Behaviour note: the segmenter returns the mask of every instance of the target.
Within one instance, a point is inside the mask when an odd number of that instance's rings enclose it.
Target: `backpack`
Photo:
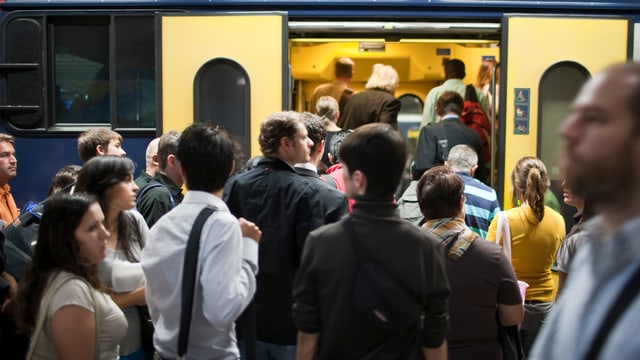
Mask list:
[[[386,334],[394,334],[404,329],[409,329],[415,326],[419,326],[423,315],[423,303],[400,283],[393,279],[384,268],[373,262],[366,256],[356,232],[351,218],[347,217],[341,224],[348,234],[357,262],[357,266],[351,298],[352,304],[357,313],[374,328]]]
[[[472,84],[466,85],[464,106],[461,114],[460,119],[465,125],[475,131],[480,137],[483,150],[482,158],[485,164],[489,164],[491,160],[491,151],[490,147],[491,139],[491,123],[478,101],[475,88]]]
[[[5,271],[12,275],[18,282],[23,276],[26,268],[31,261],[33,244],[37,241],[39,225],[44,209],[44,201],[22,213],[4,229],[5,242],[4,246],[8,260],[6,266]]]

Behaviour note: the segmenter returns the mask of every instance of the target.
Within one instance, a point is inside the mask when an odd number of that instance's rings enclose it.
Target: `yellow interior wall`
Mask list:
[[[257,141],[261,121],[273,112],[282,110],[283,46],[283,20],[281,15],[222,15],[218,16],[162,16],[162,61],[163,131],[182,130],[194,121],[194,78],[199,69],[210,60],[221,57],[236,61],[245,69],[250,79],[251,109],[251,156],[259,155],[259,147]],[[241,46],[237,44],[251,44],[251,46]]]
[[[508,19],[507,72],[507,86],[505,92],[506,117],[505,168],[503,181],[505,185],[503,196],[505,207],[510,207],[510,182],[509,177],[515,163],[524,156],[537,156],[539,82],[544,72],[553,65],[561,61],[573,61],[582,65],[592,74],[615,62],[625,61],[627,56],[627,47],[628,21],[621,19],[591,19],[514,17]],[[530,88],[529,123],[529,135],[514,135],[514,88]]]

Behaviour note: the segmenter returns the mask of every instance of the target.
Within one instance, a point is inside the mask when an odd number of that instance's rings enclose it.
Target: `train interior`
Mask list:
[[[294,86],[292,105],[298,111],[309,111],[309,101],[314,88],[319,84],[333,81],[334,62],[341,57],[349,57],[355,62],[355,72],[350,84],[355,91],[363,91],[374,64],[379,63],[394,66],[400,78],[400,84],[395,95],[403,102],[399,120],[399,129],[406,140],[411,154],[415,146],[424,100],[429,90],[444,81],[443,62],[451,58],[458,58],[465,62],[467,71],[465,82],[473,83],[483,59],[492,58],[499,62],[499,45],[500,27],[499,23],[426,23],[338,22],[294,22],[289,22],[289,60]]]

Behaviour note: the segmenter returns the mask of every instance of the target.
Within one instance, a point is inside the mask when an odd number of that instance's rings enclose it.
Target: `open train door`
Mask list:
[[[499,172],[498,187],[506,209],[511,207],[510,174],[516,162],[524,156],[537,156],[545,162],[552,181],[552,187],[562,205],[560,184],[563,176],[558,165],[558,159],[561,143],[558,133],[559,127],[568,114],[571,102],[584,82],[593,74],[614,63],[627,61],[632,55],[633,22],[626,18],[578,17],[532,17],[514,15],[504,17],[501,52],[502,70],[500,112],[498,155]]]
[[[208,122],[224,127],[242,146],[247,157],[260,154],[257,142],[260,124],[270,113],[289,108],[290,98],[288,60],[288,40],[287,17],[284,13],[269,13],[177,14],[157,14],[156,25],[158,32],[158,72],[158,109],[162,124],[161,131],[182,130],[193,122]]]

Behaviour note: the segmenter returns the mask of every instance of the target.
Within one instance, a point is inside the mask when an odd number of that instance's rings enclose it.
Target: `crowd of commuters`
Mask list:
[[[576,224],[566,237],[563,217],[547,205],[550,179],[544,162],[528,155],[516,161],[511,173],[511,205],[501,212],[495,191],[474,177],[480,167],[476,139],[470,136],[457,143],[450,134],[438,135],[438,125],[425,125],[428,165],[417,167],[412,183],[400,199],[395,198],[408,159],[405,144],[388,112],[376,110],[357,122],[349,104],[391,104],[398,77],[393,68],[376,65],[367,90],[354,94],[348,81],[354,66],[344,59],[345,73],[336,71],[338,94],[349,98],[341,112],[338,100],[318,90],[315,108],[320,115],[289,111],[270,114],[261,124],[259,142],[262,155],[243,171],[235,170],[233,137],[214,125],[196,123],[179,132],[170,131],[148,143],[145,169],[134,182],[134,166],[122,146],[122,136],[108,129],[91,129],[78,136],[78,152],[84,165],[64,167],[52,181],[49,198],[35,205],[44,208],[26,273],[17,275],[6,272],[4,252],[0,253],[2,309],[0,354],[4,358],[62,359],[75,358],[124,359],[173,359],[186,354],[189,359],[503,359],[502,329],[511,329],[522,341],[524,353],[530,359],[638,358],[640,347],[632,338],[637,325],[633,315],[639,307],[640,246],[636,240],[640,202],[636,161],[640,161],[640,113],[633,100],[640,95],[640,65],[631,63],[610,67],[584,85],[562,127],[565,204],[577,207]],[[8,184],[18,171],[14,138],[0,133],[0,220],[14,225],[19,215]],[[443,126],[460,111],[461,96],[456,92],[464,77],[464,64],[450,63],[444,88],[433,89],[433,106]],[[372,277],[395,289],[391,300],[375,292],[379,285],[366,282]],[[410,306],[394,310],[394,299],[407,298]],[[147,325],[152,326],[152,344],[145,347]],[[560,272],[560,285],[553,282],[553,263]],[[324,154],[329,168],[320,175]],[[363,311],[362,292],[371,303]],[[394,321],[400,312],[404,318],[400,327]],[[194,279],[184,277],[193,265]],[[191,325],[183,332],[185,318]]]

